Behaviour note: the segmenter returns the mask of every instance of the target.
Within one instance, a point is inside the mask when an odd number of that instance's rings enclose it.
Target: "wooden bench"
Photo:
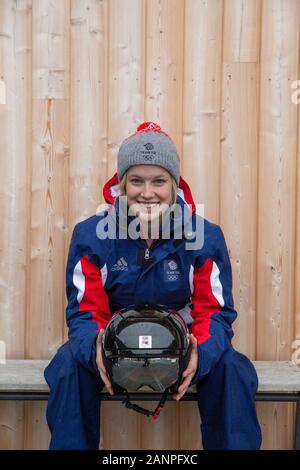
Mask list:
[[[252,361],[258,374],[259,384],[256,401],[286,402],[296,402],[295,439],[294,449],[300,449],[300,369],[294,363],[286,361]],[[0,400],[47,400],[49,393],[48,386],[44,379],[43,372],[49,361],[45,360],[7,360],[5,364],[0,364]],[[157,393],[151,393],[146,392],[130,394],[130,398],[134,401],[157,401]],[[116,395],[112,396],[104,389],[100,394],[100,400],[121,401],[125,398],[123,395]],[[193,401],[197,400],[196,386],[189,388],[186,394],[182,397],[182,401]],[[172,400],[171,394],[167,400]]]

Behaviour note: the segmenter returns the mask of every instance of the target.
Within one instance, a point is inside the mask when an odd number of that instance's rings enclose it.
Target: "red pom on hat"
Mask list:
[[[165,135],[167,137],[171,140],[172,140],[168,134],[166,132],[162,130],[160,126],[154,122],[150,121],[146,122],[144,122],[139,125],[136,130],[130,137],[142,132],[147,132],[151,131],[158,132]]]
[[[153,122],[149,121],[151,122],[144,122],[137,127],[137,132],[147,130],[160,131],[161,129],[161,127],[157,124]]]

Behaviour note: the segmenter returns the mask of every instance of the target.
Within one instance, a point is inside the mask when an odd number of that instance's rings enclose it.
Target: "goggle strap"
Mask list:
[[[135,411],[145,415],[149,417],[151,416],[153,420],[157,419],[166,401],[168,395],[169,389],[167,388],[162,395],[160,400],[157,406],[154,411],[151,411],[140,406],[130,402],[130,398],[128,392],[125,394],[127,394],[127,398],[123,401],[123,404],[125,404],[126,408],[131,409]]]
[[[163,407],[164,406],[168,395],[169,389],[167,388],[164,392],[158,405],[154,411],[152,415],[152,419],[155,420],[157,419]]]

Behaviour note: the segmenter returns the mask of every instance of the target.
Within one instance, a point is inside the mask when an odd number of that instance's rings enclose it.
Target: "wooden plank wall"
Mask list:
[[[300,222],[299,107],[291,99],[293,81],[300,79],[299,50],[300,0],[1,0],[0,5],[0,237],[0,340],[5,342],[9,358],[50,358],[67,336],[65,321],[65,263],[73,225],[94,213],[101,202],[103,184],[115,172],[117,150],[122,140],[143,120],[155,120],[173,136],[181,156],[182,175],[190,184],[197,204],[204,204],[206,218],[221,225],[224,231],[232,263],[235,303],[239,316],[235,324],[234,346],[253,359],[291,359],[294,341],[300,337]],[[101,449],[201,449],[197,403],[168,403],[159,419],[154,422],[127,410],[119,403],[103,403],[101,418]],[[1,402],[0,407],[0,449],[46,449],[49,442],[44,403]],[[263,434],[263,449],[292,449],[294,407],[286,404],[258,404]]]

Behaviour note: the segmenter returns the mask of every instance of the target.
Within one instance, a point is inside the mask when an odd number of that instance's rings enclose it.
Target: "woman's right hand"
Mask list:
[[[96,361],[101,378],[105,385],[108,392],[112,395],[114,394],[111,382],[106,371],[103,361],[102,356],[102,339],[104,331],[104,329],[101,329],[98,335],[96,343]]]

